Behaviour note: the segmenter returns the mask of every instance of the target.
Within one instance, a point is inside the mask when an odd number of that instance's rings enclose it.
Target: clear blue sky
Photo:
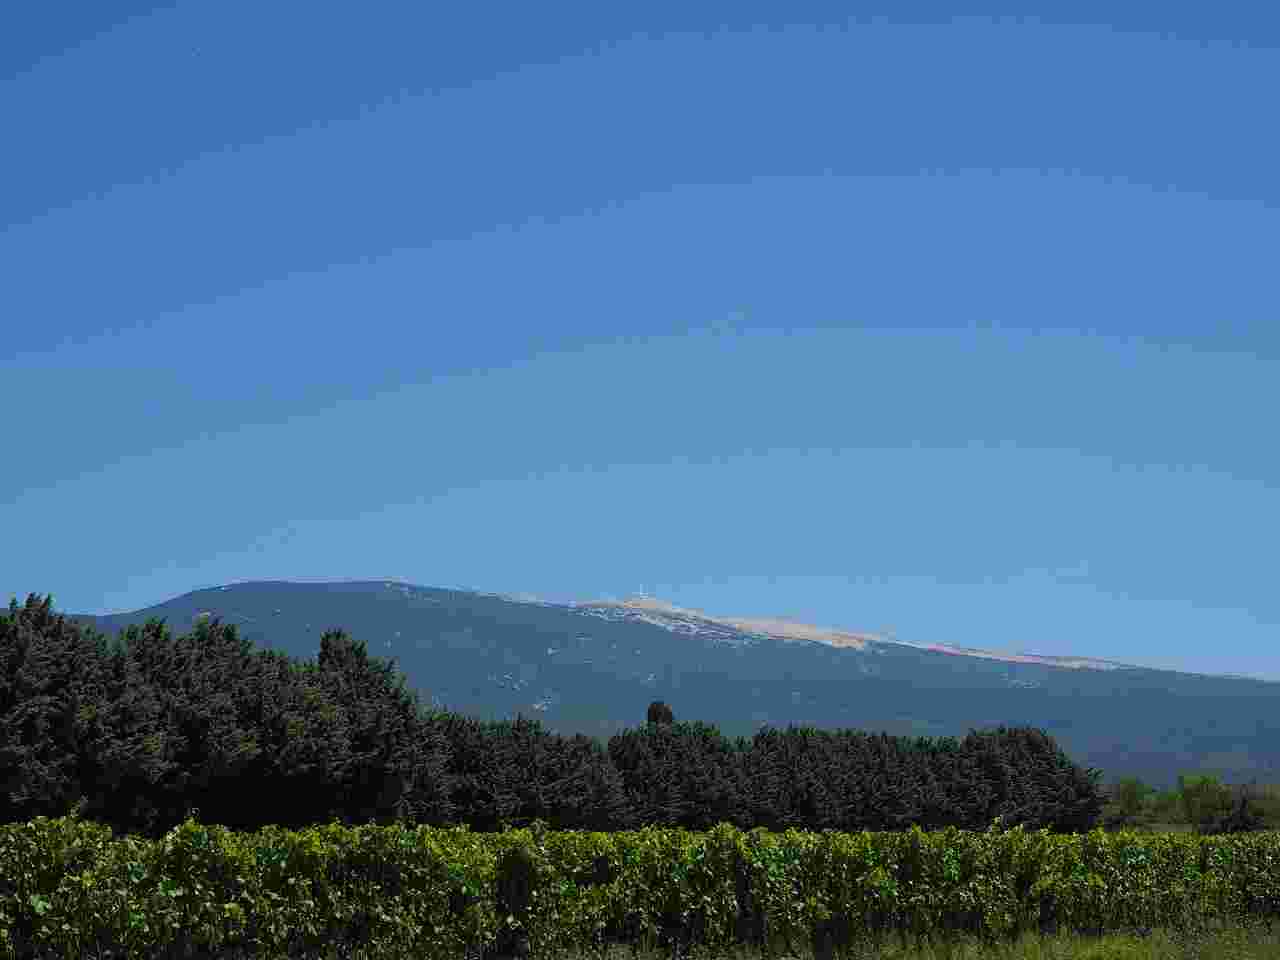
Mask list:
[[[10,3],[0,15],[0,404],[8,431],[0,466],[0,594],[51,593],[64,612],[133,610],[199,588],[245,580],[384,578],[568,600],[648,593],[720,614],[767,614],[936,642],[1280,679],[1280,452],[1280,133],[1280,9],[1271,4],[1121,4],[1067,3],[1015,21],[993,6],[856,5],[713,3],[438,4],[373,2]]]

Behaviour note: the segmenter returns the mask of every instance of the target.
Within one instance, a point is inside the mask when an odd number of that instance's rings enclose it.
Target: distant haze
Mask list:
[[[0,199],[1,404],[8,426],[0,470],[0,599],[52,592],[58,609],[89,613],[133,611],[203,587],[248,581],[378,579],[578,602],[645,594],[723,617],[793,621],[922,644],[1029,653],[1280,680],[1280,445],[1280,316],[1275,289],[1280,230],[1280,125],[1269,122],[1280,83],[1280,8],[1261,4],[1226,17],[1209,5],[1079,3],[1063,11],[974,9],[820,4],[572,4],[491,10],[461,4],[105,2],[71,16],[54,4],[20,4],[0,32],[0,99],[5,120]]]

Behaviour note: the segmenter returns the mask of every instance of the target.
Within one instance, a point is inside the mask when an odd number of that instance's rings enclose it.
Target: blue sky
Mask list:
[[[774,4],[508,5],[294,2],[112,3],[26,4],[0,22],[0,312],[10,349],[0,352],[0,402],[9,432],[0,478],[0,594],[52,593],[59,610],[92,613],[137,609],[201,587],[258,579],[391,579],[567,600],[648,593],[715,613],[773,615],[936,642],[1280,679],[1280,461],[1274,431],[1280,400],[1280,135],[1270,118],[1280,80],[1280,12],[1269,5],[1126,4],[1120,21],[1088,2],[1011,19],[1012,8]]]

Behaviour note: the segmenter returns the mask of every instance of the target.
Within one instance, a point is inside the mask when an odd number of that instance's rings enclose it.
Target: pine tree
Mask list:
[[[674,723],[673,713],[670,707],[662,701],[652,701],[648,708],[647,715],[647,722],[652,723],[667,724],[669,725]]]

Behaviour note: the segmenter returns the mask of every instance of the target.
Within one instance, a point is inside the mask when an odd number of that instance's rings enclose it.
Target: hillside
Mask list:
[[[648,600],[557,604],[380,581],[305,583],[272,581],[236,584],[192,592],[142,610],[108,616],[68,615],[113,637],[123,627],[162,617],[174,633],[187,633],[200,617],[220,618],[254,643],[302,659],[315,658],[322,631],[336,627],[367,643],[371,654],[393,659],[422,701],[482,719],[537,716],[549,731],[606,738],[643,720],[648,703],[660,698],[681,717],[716,724],[726,736],[749,736],[762,726],[810,725],[826,729],[853,728],[899,735],[954,736],[1000,724],[1036,726],[1051,734],[1075,762],[1104,771],[1104,782],[1134,775],[1155,786],[1171,787],[1181,772],[1214,772],[1228,782],[1280,780],[1280,683],[1162,671],[1099,660],[1020,656],[949,647],[931,647],[777,620],[721,618]]]

